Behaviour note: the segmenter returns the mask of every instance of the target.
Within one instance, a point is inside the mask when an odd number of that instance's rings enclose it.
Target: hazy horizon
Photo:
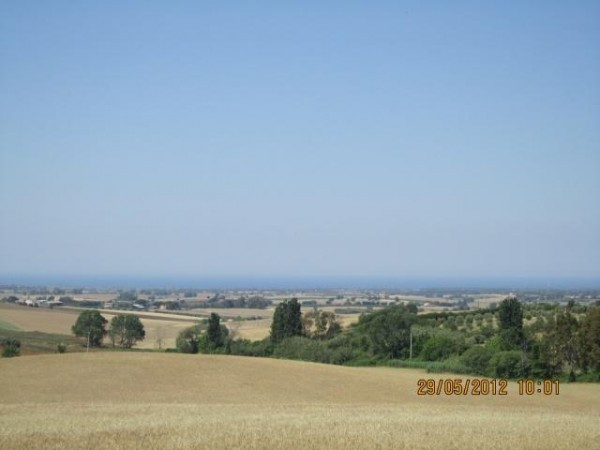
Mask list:
[[[0,280],[82,278],[212,280],[378,280],[385,282],[496,280],[559,284],[566,280],[597,285],[600,275],[600,2],[527,2],[424,4],[417,2],[383,2],[371,5],[350,2],[245,4],[132,2],[83,4],[59,1],[48,3],[3,2],[0,6],[0,274]]]
[[[122,276],[7,276],[0,275],[0,286],[12,286],[107,289],[196,289],[235,290],[239,289],[260,290],[310,290],[314,289],[335,290],[370,289],[375,290],[425,290],[430,289],[498,291],[523,290],[600,290],[600,278],[541,278],[537,277],[503,278],[402,278],[380,277],[280,277],[266,276],[244,277],[214,277]]]

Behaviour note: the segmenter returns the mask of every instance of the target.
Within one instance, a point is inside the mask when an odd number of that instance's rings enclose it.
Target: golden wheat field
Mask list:
[[[561,385],[560,395],[552,397],[521,397],[512,383],[507,397],[422,397],[416,395],[417,379],[429,376],[421,371],[409,369],[352,368],[293,361],[230,356],[100,352],[87,354],[41,355],[0,360],[0,448],[5,449],[94,449],[237,448],[241,449],[306,448],[333,449],[412,448],[514,448],[560,449],[569,448],[600,448],[600,386],[589,384]]]

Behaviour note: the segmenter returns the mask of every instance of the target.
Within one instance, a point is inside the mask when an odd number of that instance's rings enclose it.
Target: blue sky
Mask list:
[[[5,1],[0,8],[0,273],[8,281],[12,275],[78,276],[305,277],[577,277],[600,278],[600,2],[374,2],[35,2]]]

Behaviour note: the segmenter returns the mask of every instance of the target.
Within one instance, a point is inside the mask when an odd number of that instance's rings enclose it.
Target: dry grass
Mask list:
[[[223,356],[132,353],[92,353],[24,357],[0,361],[0,448],[142,448],[146,449],[179,448],[466,448],[598,448],[600,433],[600,385],[563,385],[558,397],[521,397],[512,383],[507,397],[418,397],[415,392],[417,379],[427,375],[419,371],[406,369],[348,368],[291,361]]]
[[[199,317],[192,314],[187,314],[182,312],[164,311],[159,312],[151,311],[120,310],[118,309],[105,309],[99,308],[96,310],[103,314],[133,314],[143,319],[168,320],[173,320],[191,322],[199,321]],[[88,308],[66,307],[61,307],[60,310],[64,311],[75,310],[78,314],[82,311],[90,309]]]
[[[235,338],[241,338],[254,341],[257,340],[261,340],[269,336],[272,319],[251,320],[232,322],[227,322],[226,324]]]
[[[233,318],[240,317],[244,318],[251,317],[257,317],[272,318],[274,312],[274,308],[267,308],[263,309],[253,308],[195,308],[188,311],[195,314],[200,314],[208,317],[212,312],[219,314],[223,318]]]
[[[39,308],[33,308],[22,306],[4,304],[0,303],[0,319],[13,324],[23,330],[28,331],[39,331],[48,333],[63,334],[71,334],[71,327],[76,321],[79,311]]]

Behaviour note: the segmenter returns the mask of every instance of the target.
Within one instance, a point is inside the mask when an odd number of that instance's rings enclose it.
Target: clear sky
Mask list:
[[[0,282],[14,275],[48,276],[325,277],[469,278],[486,277],[600,277],[600,1],[405,2],[173,2],[155,1],[38,2],[13,0],[0,2]]]

